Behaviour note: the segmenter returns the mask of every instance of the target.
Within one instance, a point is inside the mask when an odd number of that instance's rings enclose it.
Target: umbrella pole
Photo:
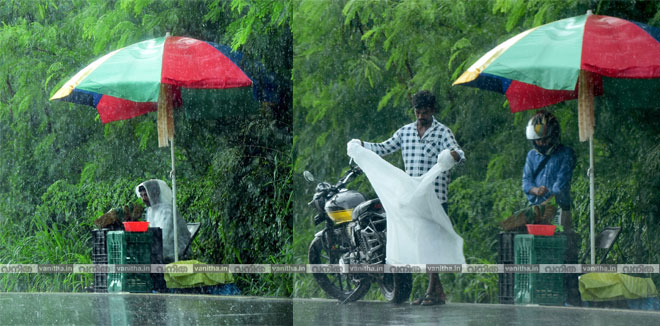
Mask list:
[[[590,249],[591,247],[590,260],[591,264],[595,264],[595,232],[594,201],[595,197],[594,182],[593,159],[593,135],[589,139],[589,155],[590,157],[588,173],[589,177],[590,203]]]
[[[172,168],[171,172],[172,184],[173,206],[172,219],[174,234],[174,261],[177,262],[178,260],[178,237],[176,216],[177,212],[176,197],[175,159],[174,156],[174,137],[170,140],[171,156],[171,162]]]
[[[174,261],[178,262],[178,233],[177,222],[176,189],[175,168],[174,145],[174,128],[173,105],[172,99],[173,97],[173,93],[172,86],[167,84],[161,84],[158,102],[158,135],[159,147],[167,146],[169,140],[171,156],[171,164],[172,168],[170,174],[172,181],[172,224],[174,240]]]
[[[588,71],[580,70],[578,81],[578,117],[580,141],[589,140],[589,166],[588,173],[589,179],[590,201],[590,244],[591,264],[595,264],[595,228],[594,205],[594,189],[593,156],[593,137],[595,121],[594,114],[594,74]]]

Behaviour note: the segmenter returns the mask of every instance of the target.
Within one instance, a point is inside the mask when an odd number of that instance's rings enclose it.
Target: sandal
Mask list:
[[[424,294],[426,295],[423,297],[418,298],[410,303],[413,305],[420,305],[425,306],[436,305],[440,305],[445,304],[446,300],[445,294],[443,293],[442,293],[438,295]]]
[[[420,297],[411,302],[411,305],[421,305],[421,303],[425,300],[427,295],[423,296],[425,297]]]
[[[446,301],[445,296],[446,295],[442,294],[438,296],[433,296],[429,295],[425,296],[421,303],[421,306],[443,305],[447,302]]]

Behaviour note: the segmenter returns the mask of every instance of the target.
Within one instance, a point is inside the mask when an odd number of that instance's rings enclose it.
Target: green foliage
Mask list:
[[[583,14],[590,8],[596,14],[610,15],[659,26],[660,6],[658,1],[528,1],[510,0],[476,1],[294,1],[293,31],[295,44],[294,69],[294,180],[294,260],[300,263],[305,261],[307,247],[315,231],[310,221],[314,213],[304,205],[313,195],[313,186],[303,181],[300,174],[308,169],[320,180],[335,181],[347,164],[346,143],[354,138],[370,141],[384,141],[398,128],[414,119],[410,112],[410,96],[421,89],[433,91],[438,101],[436,118],[452,129],[468,160],[453,171],[454,180],[450,186],[449,214],[457,231],[464,239],[464,249],[468,263],[495,263],[496,236],[500,231],[498,223],[527,204],[520,187],[525,155],[531,148],[524,135],[524,126],[534,112],[510,113],[505,97],[500,94],[464,87],[452,87],[451,83],[468,67],[493,47],[526,29],[560,19]],[[618,263],[650,263],[658,260],[659,242],[652,236],[659,232],[660,173],[659,110],[655,107],[631,110],[600,102],[596,111],[595,154],[597,231],[606,226],[622,226],[623,232],[609,259]],[[574,224],[582,238],[581,256],[588,249],[588,181],[585,175],[589,157],[587,144],[578,142],[576,103],[572,101],[548,107],[561,121],[563,143],[576,151],[577,163],[572,184]],[[451,301],[476,302],[497,302],[496,274],[441,275]],[[310,277],[296,276],[294,296],[322,296]],[[426,275],[416,275],[413,294],[421,295],[426,287]],[[353,189],[364,191],[370,187],[364,179],[352,185]],[[397,154],[387,159],[402,168],[401,156]]]
[[[92,221],[111,208],[139,202],[133,188],[145,179],[156,178],[168,180],[171,168],[169,148],[157,148],[155,114],[149,114],[129,120],[102,125],[94,108],[49,101],[50,96],[80,69],[107,52],[146,39],[163,36],[168,32],[229,45],[240,25],[242,41],[234,45],[247,59],[262,63],[267,71],[274,71],[280,102],[263,104],[259,113],[216,120],[190,121],[181,111],[176,113],[176,137],[177,207],[186,220],[202,222],[200,232],[192,247],[193,257],[208,263],[285,263],[291,260],[291,164],[291,32],[289,27],[290,11],[281,1],[235,1],[229,6],[216,1],[150,0],[92,1],[4,1],[0,6],[0,49],[3,59],[0,63],[0,182],[4,185],[0,191],[0,263],[90,263]],[[91,283],[91,274],[45,274],[23,275],[2,274],[0,278],[0,291],[80,291]],[[287,296],[292,292],[290,275],[253,275],[236,275],[239,288],[247,295]],[[246,25],[243,18],[251,15],[260,19]]]
[[[267,34],[268,29],[269,30],[278,28],[290,21],[291,10],[287,10],[287,2],[283,1],[260,1],[236,0],[231,2],[231,10],[242,15],[243,19],[232,22],[228,27],[228,31],[233,34],[232,47],[236,49],[247,42],[249,35],[254,34],[253,28],[262,34]],[[219,1],[215,1],[210,8],[210,12],[206,15],[205,19],[212,19],[216,17],[220,11],[220,6]]]

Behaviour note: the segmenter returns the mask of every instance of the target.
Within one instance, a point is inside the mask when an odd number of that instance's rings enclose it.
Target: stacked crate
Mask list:
[[[106,239],[106,235],[109,229],[97,229],[92,231],[92,241],[93,245],[92,256],[92,260],[93,264],[99,264],[104,265],[108,263],[107,250]],[[107,292],[107,273],[94,273],[94,281],[93,286],[94,292]]]
[[[148,232],[152,234],[151,259],[151,264],[164,264],[163,258],[162,243],[162,230],[159,228],[149,228]],[[166,284],[163,273],[152,273],[151,277],[153,284],[153,289],[158,292],[166,290]]]
[[[498,249],[497,264],[514,264],[514,237],[519,233],[513,232],[501,232],[498,236]],[[498,287],[499,291],[498,296],[500,304],[514,304],[514,273],[499,273]]]
[[[515,295],[514,300],[516,304],[536,304],[559,305],[565,304],[566,294],[563,284],[563,274],[519,273],[515,273],[515,278],[514,291]],[[514,243],[515,253],[515,264],[563,264],[565,260],[565,255],[567,240],[565,235],[543,236],[537,236],[526,234],[515,235]]]
[[[109,231],[107,235],[108,264],[151,264],[152,242],[153,236],[151,232],[139,232]],[[107,282],[107,292],[151,292],[153,288],[153,284],[150,273],[108,273]]]

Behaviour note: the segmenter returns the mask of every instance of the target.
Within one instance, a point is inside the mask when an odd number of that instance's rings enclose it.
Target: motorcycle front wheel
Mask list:
[[[381,292],[387,301],[391,303],[398,304],[404,302],[409,299],[412,289],[412,274],[404,273],[384,273],[380,288]]]
[[[350,302],[358,300],[366,294],[370,286],[370,281],[367,277],[357,278],[355,274],[343,273],[312,273],[313,277],[324,292],[330,296],[344,302]],[[310,245],[308,255],[308,260],[310,264],[338,264],[338,258],[330,255],[324,246],[321,238],[315,238]]]

